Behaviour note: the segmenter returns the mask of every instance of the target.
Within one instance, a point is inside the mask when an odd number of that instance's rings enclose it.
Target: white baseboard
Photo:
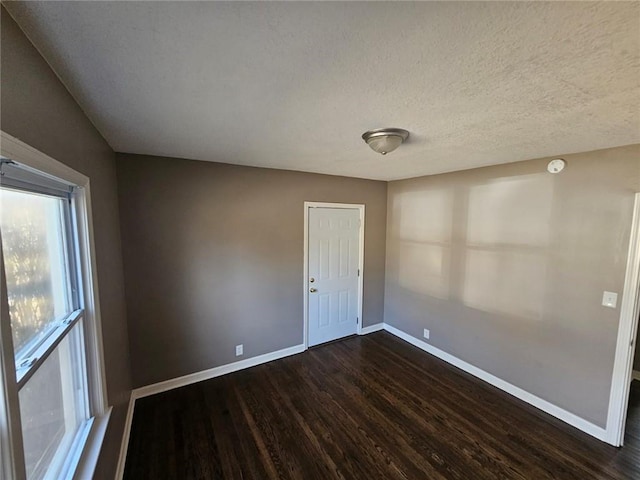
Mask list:
[[[116,474],[116,480],[121,480],[123,476],[124,472],[133,415],[136,400],[148,396],[217,377],[279,359],[305,351],[304,344],[294,346],[232,363],[161,382],[134,389],[131,393],[127,414]]]
[[[228,364],[161,382],[149,385],[132,390],[128,407],[116,474],[116,480],[122,479],[124,472],[134,409],[136,399],[148,396],[224,375],[303,352],[305,348],[304,343],[295,346],[236,362]],[[364,335],[385,329],[383,323],[378,323],[361,329],[360,335]]]
[[[555,417],[598,439],[608,443],[607,433],[605,429],[532,394],[470,364],[404,332],[390,325],[385,323],[384,330],[466,372]]]
[[[633,369],[632,375],[632,379],[640,381],[640,371],[634,370]]]
[[[364,335],[383,330],[384,328],[384,323],[378,323],[376,324],[365,327],[364,326],[361,330],[360,335]]]
[[[362,328],[360,335],[364,335],[378,331],[384,330],[413,345],[474,376],[559,419],[600,440],[608,442],[606,430],[524,390],[509,383],[464,361],[402,331],[386,323],[381,323]],[[123,476],[135,403],[136,399],[199,382],[296,354],[306,350],[302,344],[266,354],[158,383],[132,390],[129,404],[116,476],[116,480],[120,480]],[[634,370],[632,378],[640,380],[640,372]]]
[[[303,352],[305,348],[303,344],[294,346],[247,359],[194,373],[135,389],[131,392],[136,398],[140,398],[174,389],[217,377],[265,363],[282,358]]]
[[[136,397],[134,395],[132,390],[128,406],[122,441],[119,456],[115,479],[120,480],[123,478],[130,436],[133,415]]]

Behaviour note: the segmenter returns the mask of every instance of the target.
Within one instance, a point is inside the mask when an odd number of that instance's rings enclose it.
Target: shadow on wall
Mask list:
[[[455,299],[470,307],[490,313],[512,315],[528,319],[539,319],[544,295],[543,286],[546,273],[552,191],[551,177],[544,174],[533,174],[520,177],[493,179],[488,184],[399,193],[392,199],[392,242],[389,248],[395,248],[394,262],[389,273],[400,286],[414,292],[446,300]],[[459,226],[454,233],[453,225]]]
[[[545,159],[394,182],[388,186],[388,211],[385,322],[421,339],[424,328],[430,329],[429,344],[600,426],[605,425],[619,316],[619,310],[601,307],[602,290],[622,291],[634,191],[638,181],[637,146],[574,155],[569,169],[557,176],[545,172]],[[600,166],[605,160],[610,167],[604,175]]]

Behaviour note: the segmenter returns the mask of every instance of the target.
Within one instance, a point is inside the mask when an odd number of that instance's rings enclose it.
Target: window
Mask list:
[[[2,392],[0,396],[0,424],[4,450],[11,449],[11,457],[0,455],[1,465],[10,475],[28,479],[62,479],[72,477],[80,462],[96,416],[102,415],[106,408],[100,364],[97,317],[92,307],[92,288],[85,241],[89,238],[85,206],[87,191],[69,182],[2,158],[0,189],[0,243],[2,254],[3,281],[2,316],[0,327],[3,353]]]

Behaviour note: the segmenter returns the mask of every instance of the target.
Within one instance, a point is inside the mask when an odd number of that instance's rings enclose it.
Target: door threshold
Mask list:
[[[353,334],[333,340],[328,341],[317,345],[311,346],[308,347],[308,350],[314,349],[325,346],[340,342],[345,340],[359,337],[360,336],[356,333],[357,334]]]

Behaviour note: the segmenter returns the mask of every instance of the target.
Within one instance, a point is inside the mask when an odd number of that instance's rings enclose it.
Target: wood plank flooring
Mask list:
[[[318,347],[301,354],[136,401],[125,474],[125,479],[307,479],[405,479],[640,479],[640,385],[634,381],[625,448],[613,448],[460,371],[383,331]]]

